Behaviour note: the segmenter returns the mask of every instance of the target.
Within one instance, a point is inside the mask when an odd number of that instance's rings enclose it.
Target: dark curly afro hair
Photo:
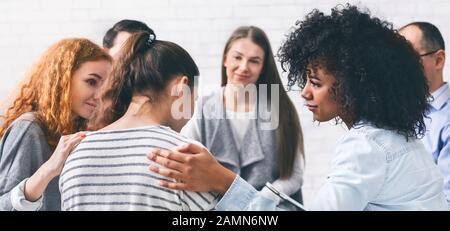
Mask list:
[[[303,21],[297,21],[296,27],[287,37],[278,54],[284,71],[288,71],[288,86],[297,84],[303,89],[307,81],[307,66],[318,67],[337,78],[330,93],[334,96],[344,116],[353,123],[364,120],[371,123],[377,127],[396,131],[406,137],[422,137],[425,131],[425,127],[423,119],[427,107],[428,89],[419,56],[405,39],[394,30],[392,24],[371,16],[369,12],[365,12],[348,4],[344,6],[340,5],[332,9],[331,15],[326,15],[316,9],[309,13]]]

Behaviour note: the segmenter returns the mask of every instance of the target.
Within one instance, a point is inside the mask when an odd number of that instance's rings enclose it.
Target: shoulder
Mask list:
[[[41,124],[38,120],[33,113],[25,113],[19,117],[10,124],[6,131],[4,136],[30,136],[45,137],[44,132],[44,131]]]
[[[201,103],[214,102],[219,99],[223,94],[223,87],[214,87],[214,88],[207,92],[205,92],[202,94],[200,94],[197,101]]]
[[[354,147],[354,148],[358,147],[359,150],[366,149],[370,149],[370,151],[375,151],[373,150],[378,148],[375,142],[373,142],[373,137],[384,133],[380,130],[367,125],[362,125],[350,129],[339,141],[337,145],[337,152],[347,152],[353,149],[349,147]]]
[[[345,154],[349,155],[354,156],[360,159],[368,158],[371,159],[375,158],[381,161],[386,158],[386,153],[390,151],[389,149],[391,145],[389,144],[391,139],[397,140],[400,138],[391,131],[373,126],[368,124],[360,124],[362,125],[357,125],[350,129],[350,130],[339,142],[336,149],[337,154]]]
[[[14,159],[19,160],[23,166],[30,161],[33,163],[42,163],[43,159],[47,157],[51,151],[51,149],[48,143],[43,129],[37,119],[30,115],[22,115],[14,121],[10,125],[1,139],[0,148],[2,159],[6,160],[7,159],[13,161]],[[33,156],[28,154],[33,153]]]
[[[159,126],[160,129],[165,133],[170,136],[177,141],[176,143],[177,147],[179,145],[188,144],[190,143],[198,145],[204,147],[204,145],[197,141],[188,137],[173,130],[169,127],[163,126]]]
[[[397,158],[414,150],[422,150],[422,144],[415,138],[408,138],[394,131],[377,127],[369,124],[364,124],[353,127],[340,142],[337,149],[341,152],[350,152],[356,155],[362,156],[366,156],[371,159],[375,158],[383,162],[390,162],[393,158]]]

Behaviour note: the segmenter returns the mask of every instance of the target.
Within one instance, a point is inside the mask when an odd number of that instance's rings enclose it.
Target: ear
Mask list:
[[[445,51],[443,50],[439,50],[436,54],[435,64],[436,68],[437,69],[442,70],[444,68],[445,64]]]
[[[176,79],[175,87],[176,91],[176,94],[174,94],[178,97],[181,97],[183,94],[183,87],[189,84],[189,80],[187,76],[181,76]]]

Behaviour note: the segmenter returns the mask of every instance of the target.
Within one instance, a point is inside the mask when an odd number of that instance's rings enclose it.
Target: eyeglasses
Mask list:
[[[429,55],[437,52],[442,49],[436,49],[438,50],[431,51],[423,54],[419,54],[420,57],[428,56]]]

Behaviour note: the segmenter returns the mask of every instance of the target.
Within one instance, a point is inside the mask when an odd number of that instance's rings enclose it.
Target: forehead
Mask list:
[[[124,43],[131,35],[129,32],[122,31],[118,33],[114,41],[114,45],[119,45],[120,43],[120,45]]]
[[[229,52],[238,52],[244,55],[249,56],[256,56],[261,58],[264,56],[264,52],[262,48],[260,46],[253,42],[248,38],[240,38],[242,39],[238,39],[231,43],[230,47]]]
[[[107,60],[102,60],[104,59],[100,60],[88,61],[82,63],[76,71],[75,69],[75,73],[85,74],[96,73],[94,74],[104,75],[109,71],[111,67],[111,63]]]
[[[413,46],[416,50],[420,50],[422,47],[421,42],[422,36],[422,32],[418,27],[414,25],[411,25],[399,31],[399,33],[407,39]]]
[[[310,78],[314,78],[325,81],[333,82],[336,80],[335,76],[325,69],[322,64],[316,64],[318,63],[314,64],[315,65],[309,64],[307,67],[307,77]]]

